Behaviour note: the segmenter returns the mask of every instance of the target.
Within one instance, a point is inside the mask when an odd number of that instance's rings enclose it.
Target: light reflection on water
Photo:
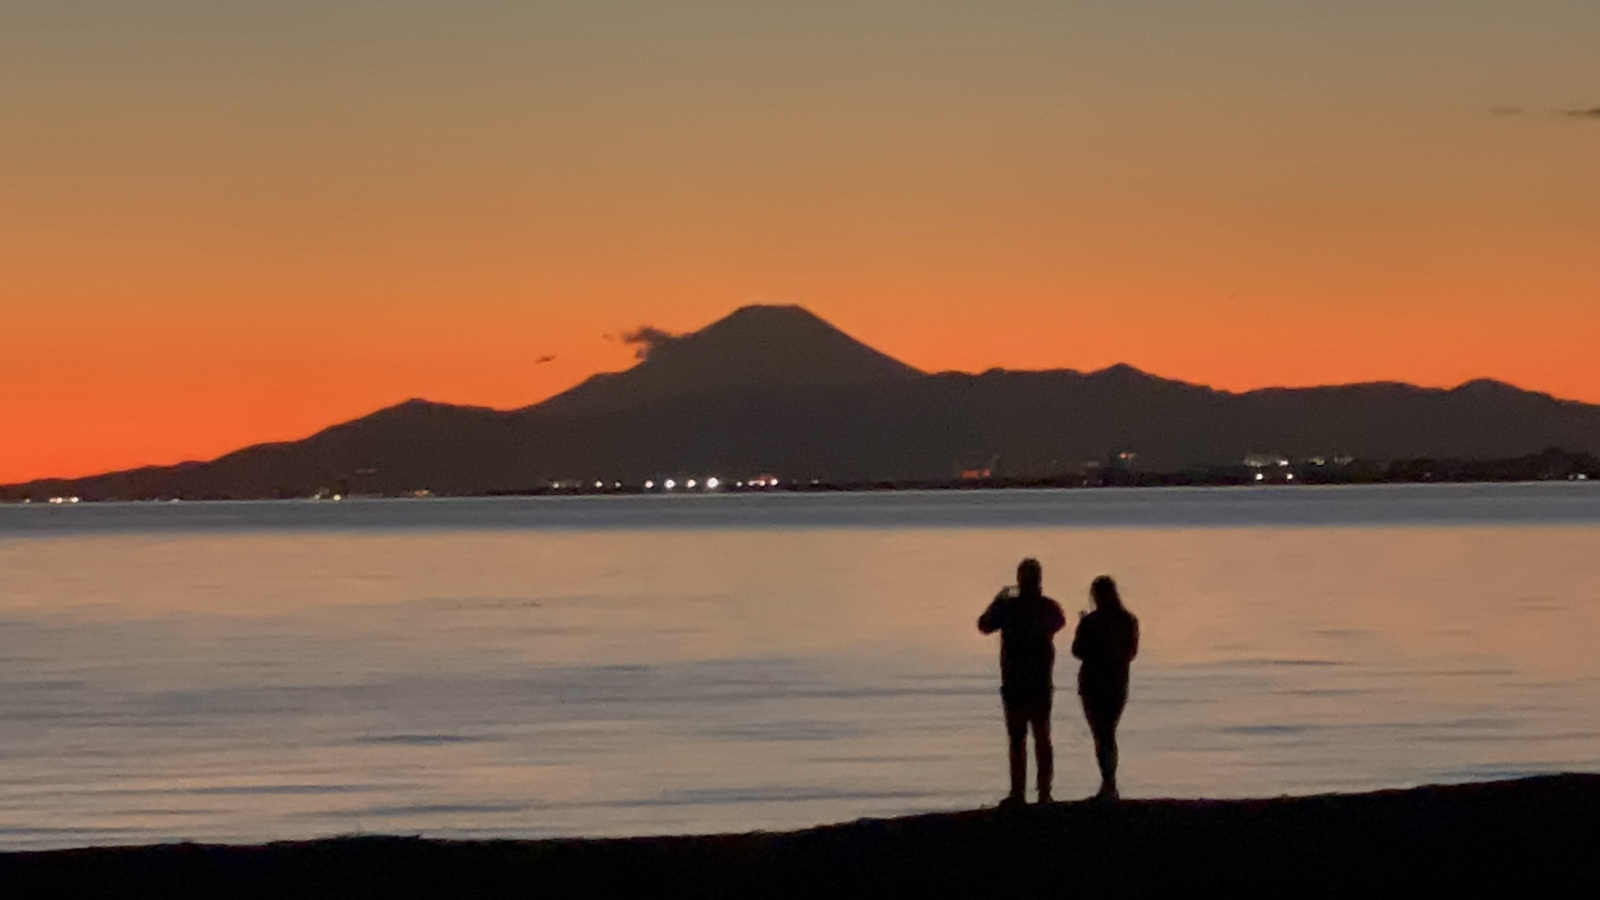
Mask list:
[[[19,508],[0,510],[0,845],[18,847],[183,839],[243,841],[361,832],[526,836],[769,829],[995,802],[1006,781],[993,642],[976,634],[972,621],[1023,554],[1044,561],[1047,591],[1075,610],[1094,574],[1114,573],[1145,631],[1122,741],[1126,795],[1269,795],[1600,768],[1600,490],[1533,486],[1454,490],[1098,492],[797,498],[631,502],[361,504],[331,523],[321,507],[273,505],[254,529],[251,506],[76,508],[39,527]],[[1096,784],[1087,733],[1068,690],[1057,705],[1058,797],[1086,795]],[[564,529],[551,509],[578,509],[582,530]]]

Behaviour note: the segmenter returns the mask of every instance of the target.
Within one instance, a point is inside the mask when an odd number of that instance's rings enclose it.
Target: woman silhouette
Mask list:
[[[1082,661],[1078,678],[1080,699],[1094,740],[1096,758],[1103,780],[1097,797],[1104,799],[1117,799],[1116,774],[1118,759],[1115,731],[1127,701],[1131,660],[1138,654],[1139,621],[1124,607],[1114,579],[1101,575],[1093,581],[1090,591],[1094,610],[1081,615],[1071,649],[1073,655]]]

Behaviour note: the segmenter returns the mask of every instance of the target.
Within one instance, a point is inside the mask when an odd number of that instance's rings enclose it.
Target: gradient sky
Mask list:
[[[925,369],[1100,367],[1117,361],[1229,389],[1392,378],[1444,386],[1482,375],[1600,403],[1600,111],[1600,41],[1600,4],[1590,0],[1112,0],[1101,2],[531,2],[527,0],[0,0],[0,482],[212,456],[254,441],[294,438],[411,396],[512,408],[631,362],[631,350],[604,336],[643,324],[693,330],[748,302],[799,302],[882,350]]]

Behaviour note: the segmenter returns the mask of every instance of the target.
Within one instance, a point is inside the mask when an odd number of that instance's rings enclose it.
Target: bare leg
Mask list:
[[[1115,798],[1118,794],[1116,784],[1116,773],[1118,762],[1118,752],[1113,724],[1103,724],[1093,730],[1096,757],[1102,780],[1099,795],[1106,798]]]
[[[1021,802],[1025,796],[1026,766],[1026,737],[1028,725],[1026,718],[1014,712],[1008,707],[1006,711],[1006,722],[1009,746],[1010,793],[1006,799]]]
[[[1053,762],[1053,749],[1049,713],[1034,719],[1032,724],[1035,746],[1038,802],[1044,803],[1052,802]]]
[[[1094,740],[1095,754],[1102,781],[1098,796],[1103,799],[1116,799],[1118,795],[1116,776],[1118,765],[1118,751],[1115,732],[1121,717],[1123,700],[1118,698],[1087,697],[1083,697],[1083,708]]]
[[[1115,799],[1119,796],[1116,780],[1119,757],[1115,732],[1120,720],[1121,710],[1120,705],[1104,710],[1099,710],[1097,715],[1091,716],[1090,724],[1094,739],[1096,757],[1102,780],[1099,796],[1106,799]]]

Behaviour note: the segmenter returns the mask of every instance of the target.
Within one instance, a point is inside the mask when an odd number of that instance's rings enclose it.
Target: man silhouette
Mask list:
[[[1001,633],[1001,689],[1009,744],[1010,790],[1002,805],[1025,803],[1026,761],[1026,734],[1032,725],[1037,768],[1037,802],[1052,802],[1053,756],[1050,727],[1053,691],[1054,635],[1066,625],[1061,606],[1042,594],[1042,569],[1038,561],[1029,557],[1018,564],[1016,588],[1003,588],[978,620],[978,628],[983,634]]]

